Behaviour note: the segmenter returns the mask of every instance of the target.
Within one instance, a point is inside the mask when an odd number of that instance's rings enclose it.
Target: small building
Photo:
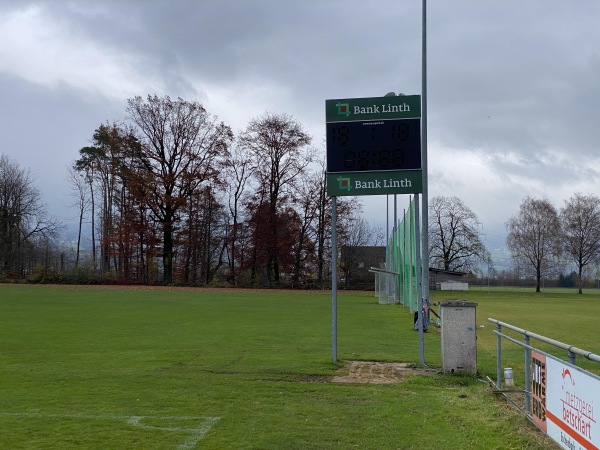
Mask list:
[[[386,269],[386,247],[382,246],[341,246],[341,274],[343,285],[348,288],[361,289],[371,289],[375,281],[375,274],[368,269],[373,268]],[[465,281],[467,272],[450,271],[434,268],[429,268],[429,286],[430,290],[468,290],[468,285]]]
[[[375,281],[375,273],[368,271],[372,267],[384,269],[386,260],[386,247],[382,246],[341,246],[341,267],[344,285],[350,288],[361,288],[372,289]]]
[[[465,282],[448,281],[444,281],[436,284],[436,290],[447,291],[469,291],[469,284]]]
[[[465,281],[467,274],[466,272],[451,271],[443,270],[444,269],[429,268],[429,290],[468,290],[468,285]]]

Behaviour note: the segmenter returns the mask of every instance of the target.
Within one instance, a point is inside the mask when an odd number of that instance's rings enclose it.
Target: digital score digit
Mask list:
[[[421,158],[420,119],[387,120],[367,122],[341,122],[327,123],[327,172],[379,171],[398,170],[416,170],[421,169]]]

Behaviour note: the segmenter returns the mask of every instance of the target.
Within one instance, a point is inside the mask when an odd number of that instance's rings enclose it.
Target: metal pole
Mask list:
[[[418,319],[419,341],[419,347],[420,365],[425,366],[424,353],[424,341],[423,318],[423,303],[421,279],[421,268],[420,247],[419,249],[420,241],[418,238],[420,229],[419,222],[419,194],[415,194],[415,233],[416,237],[415,241],[416,249],[416,268],[417,292],[418,300],[417,304],[418,310],[417,321]]]
[[[498,322],[497,324],[497,378],[497,384],[496,384],[498,389],[501,389],[501,348],[502,338],[501,334],[502,330],[502,326]]]
[[[389,230],[389,195],[386,195],[386,241],[390,242],[389,241],[390,237]]]
[[[574,365],[576,365],[576,353],[575,353],[569,349],[568,351],[568,355],[570,363]]]
[[[423,297],[429,299],[429,269],[428,238],[428,177],[427,154],[427,56],[426,23],[426,0],[423,0],[422,5],[422,94],[421,117],[421,137],[422,159],[422,185],[423,189],[422,196],[422,250],[422,263]]]
[[[525,335],[524,339],[525,349],[525,410],[528,415],[531,416],[531,359],[530,336]]]
[[[393,197],[394,203],[394,224],[393,228],[395,228],[397,224],[397,194],[394,194],[394,199]]]
[[[417,254],[418,250],[413,247],[413,242],[412,235],[416,236],[416,224],[411,221],[411,202],[413,201],[411,196],[409,196],[409,204],[408,217],[406,211],[404,217],[404,221],[408,225],[408,232],[405,225],[404,233],[405,243],[405,246],[409,247],[407,248],[408,259],[405,263],[405,269],[408,273],[407,280],[408,278],[407,301],[408,301],[411,314],[417,311],[418,307],[412,300],[414,295],[419,295],[414,293],[412,289],[413,285],[413,278],[412,267],[415,266],[415,277],[417,270],[420,270],[415,258]],[[417,201],[418,197],[416,197],[413,204],[414,206]],[[415,212],[414,219],[416,222],[417,216]],[[414,237],[415,244],[418,237]],[[415,279],[415,284],[419,282]]]
[[[395,193],[393,198],[394,206],[394,220],[392,230],[394,234],[394,240],[392,241],[394,244],[392,252],[393,252],[395,261],[395,266],[393,270],[399,274],[394,277],[395,283],[395,296],[400,303],[400,285],[401,287],[400,278],[400,268],[401,262],[399,253],[398,249],[399,245],[397,210],[397,196]]]
[[[402,287],[403,305],[405,306],[408,304],[411,315],[414,312],[411,300],[412,291],[411,293],[412,284],[410,270],[407,274],[407,259],[410,263],[409,268],[412,264],[412,248],[408,239],[406,239],[407,234],[406,230],[407,224],[407,217],[406,210],[403,210],[403,220],[402,222],[403,226],[402,233],[403,257],[401,270],[403,274],[403,283]],[[409,209],[410,207],[410,199],[409,197]],[[408,225],[410,228],[410,219]]]
[[[336,198],[335,195],[332,199],[332,264],[331,273],[332,271],[332,359],[335,364],[337,361],[337,229],[337,220],[336,216],[337,210]]]

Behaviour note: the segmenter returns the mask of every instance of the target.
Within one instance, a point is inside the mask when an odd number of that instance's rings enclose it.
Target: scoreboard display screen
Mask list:
[[[407,119],[363,121],[335,122],[326,124],[327,154],[327,172],[395,171],[402,170],[416,170],[421,169],[421,131],[419,118]]]

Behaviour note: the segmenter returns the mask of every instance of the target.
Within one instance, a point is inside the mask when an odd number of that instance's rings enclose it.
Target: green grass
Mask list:
[[[456,293],[434,293],[434,302],[459,297],[477,302],[479,377],[440,375],[433,377],[414,376],[396,385],[344,385],[318,382],[340,370],[341,365],[331,362],[331,296],[329,292],[224,291],[204,290],[130,290],[120,288],[0,285],[0,448],[15,449],[135,449],[350,449],[455,449],[542,449],[548,446],[522,417],[511,412],[481,379],[495,376],[496,339],[488,316],[594,351],[600,332],[594,321],[600,308],[598,293],[579,296],[568,290],[534,295],[530,290],[485,289]],[[338,359],[419,362],[417,334],[412,329],[412,317],[406,309],[396,305],[378,305],[371,292],[339,292]],[[440,367],[440,335],[433,331],[425,335],[425,360],[429,366]],[[507,349],[503,354],[516,371],[523,351]]]
[[[448,294],[453,294],[453,298],[461,298],[478,303],[477,310],[478,342],[478,369],[495,379],[496,355],[496,337],[492,331],[496,326],[487,319],[492,318],[565,343],[599,354],[600,331],[597,320],[600,315],[600,295],[598,290],[589,290],[578,296],[575,289],[548,289],[541,293],[535,293],[533,288],[472,288],[467,292],[433,292],[433,300],[439,302],[449,298]],[[503,339],[502,348],[503,366],[518,369],[517,373],[523,373],[524,360],[522,348]],[[531,338],[531,345],[568,361],[566,352]],[[578,355],[577,365],[600,374],[600,364],[589,361]],[[503,329],[506,333],[523,343],[523,336]]]

